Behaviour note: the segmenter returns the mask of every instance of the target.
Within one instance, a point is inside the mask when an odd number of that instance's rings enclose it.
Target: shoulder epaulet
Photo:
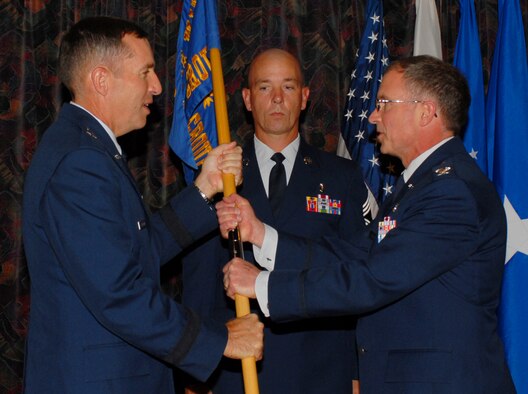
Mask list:
[[[445,161],[440,164],[440,165],[433,167],[432,172],[432,176],[433,180],[439,178],[456,175],[455,167],[451,161]]]

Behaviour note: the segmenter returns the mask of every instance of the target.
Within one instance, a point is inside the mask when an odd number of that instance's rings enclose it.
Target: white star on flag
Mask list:
[[[359,116],[359,117],[363,119],[363,120],[368,119],[368,110],[363,110]]]
[[[365,101],[369,100],[370,96],[369,98],[369,91],[364,91],[363,96],[362,94],[361,99],[363,99],[363,101]]]
[[[477,157],[478,151],[475,151],[473,147],[471,150],[471,152],[469,152],[469,154],[473,159],[477,159]]]
[[[528,255],[528,219],[521,219],[506,195],[504,196],[504,207],[506,214],[508,231],[507,242],[506,258],[505,263],[507,264],[510,259],[518,252]]]
[[[353,137],[355,138],[359,141],[358,142],[362,139],[364,139],[364,131],[360,131]]]

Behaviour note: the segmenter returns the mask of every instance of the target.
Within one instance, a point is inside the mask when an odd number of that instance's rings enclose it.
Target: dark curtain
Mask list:
[[[78,0],[0,0],[0,345],[0,393],[20,393],[22,388],[24,348],[29,316],[29,278],[24,256],[21,235],[21,208],[24,174],[41,136],[53,120],[66,96],[58,81],[57,70],[58,47],[62,33],[83,16],[108,15],[127,18],[138,23],[149,33],[156,60],[156,69],[165,90],[157,99],[147,128],[124,136],[120,142],[130,158],[130,166],[144,194],[146,203],[153,209],[160,207],[184,186],[180,162],[166,145],[172,118],[175,52],[182,0]],[[309,143],[327,151],[335,152],[354,55],[362,33],[366,0],[219,0],[218,5],[219,28],[222,40],[222,56],[232,137],[241,143],[251,130],[240,95],[246,67],[259,48],[266,46],[280,46],[294,51],[300,57],[311,92],[310,102],[302,123],[303,135]],[[384,0],[387,39],[392,59],[412,55],[415,12],[414,0]],[[488,79],[497,25],[497,0],[476,0],[485,78]],[[452,62],[457,33],[459,13],[457,0],[436,0],[442,32],[444,60]],[[178,265],[176,261],[164,274],[164,287],[173,297],[179,297]],[[527,27],[528,0],[521,0],[525,31]]]

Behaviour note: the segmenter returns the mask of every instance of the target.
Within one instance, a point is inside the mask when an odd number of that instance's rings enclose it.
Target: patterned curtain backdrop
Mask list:
[[[124,136],[120,142],[130,158],[129,164],[144,194],[146,203],[154,210],[161,206],[184,186],[179,161],[166,145],[172,117],[176,41],[182,0],[90,0],[78,1],[52,0],[0,0],[0,326],[0,393],[21,393],[24,349],[29,317],[29,278],[25,262],[21,237],[21,207],[24,173],[43,133],[53,120],[62,102],[69,98],[58,82],[57,69],[58,46],[62,33],[83,16],[110,15],[134,20],[149,33],[156,58],[156,68],[165,92],[156,99],[155,110],[146,129]],[[261,48],[272,46],[284,47],[296,53],[303,64],[306,81],[311,89],[310,103],[303,119],[303,134],[309,143],[327,151],[335,152],[352,64],[364,23],[365,0],[219,0],[218,8],[230,126],[233,138],[241,142],[248,136],[252,128],[244,109],[240,93],[248,63]],[[384,0],[386,31],[391,58],[405,57],[412,54],[415,12],[413,0]],[[485,78],[488,78],[497,24],[497,0],[476,0]],[[458,27],[458,0],[436,0],[442,32],[444,59],[452,62]],[[176,262],[166,269],[164,287],[177,298],[179,287]],[[525,31],[527,27],[528,0],[521,0]]]

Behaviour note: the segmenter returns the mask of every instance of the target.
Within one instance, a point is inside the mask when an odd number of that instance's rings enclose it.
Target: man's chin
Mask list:
[[[379,134],[376,138],[375,142],[379,147],[380,151],[384,154],[386,154],[385,149],[384,150],[385,144],[383,142],[383,138],[380,138]]]
[[[138,120],[137,124],[136,125],[136,130],[142,129],[146,126],[147,122],[146,116],[144,119],[140,121]]]

